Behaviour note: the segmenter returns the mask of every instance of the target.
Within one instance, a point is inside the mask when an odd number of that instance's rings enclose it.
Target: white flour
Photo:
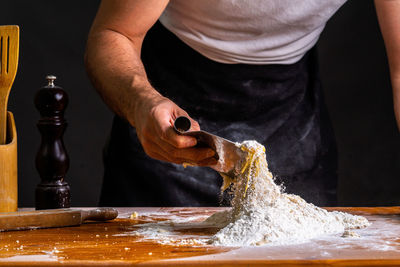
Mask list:
[[[274,183],[273,177],[268,168],[264,147],[255,141],[246,141],[239,145],[243,151],[247,152],[247,158],[243,165],[241,172],[234,180],[234,197],[232,201],[232,210],[216,213],[203,222],[207,225],[224,227],[209,240],[209,244],[227,246],[250,246],[266,244],[291,244],[303,242],[316,237],[331,234],[337,234],[342,235],[346,230],[367,227],[369,223],[366,218],[341,212],[329,212],[305,201],[299,196],[283,193],[280,187]]]

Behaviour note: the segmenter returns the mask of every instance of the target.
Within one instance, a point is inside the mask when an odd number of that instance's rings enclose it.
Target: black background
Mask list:
[[[72,162],[66,179],[71,185],[73,206],[97,206],[103,171],[101,159],[102,148],[110,130],[112,114],[102,102],[93,89],[86,75],[83,62],[83,55],[88,31],[97,9],[99,1],[37,1],[3,0],[0,12],[0,25],[18,24],[21,28],[20,55],[18,71],[9,99],[9,110],[14,113],[17,125],[18,138],[19,190],[19,207],[34,206],[34,191],[39,178],[35,168],[34,161],[40,140],[36,125],[39,115],[34,106],[33,101],[35,92],[46,83],[44,78],[48,73],[58,76],[56,83],[67,91],[70,97],[70,101],[66,114],[69,124],[64,140]],[[400,136],[395,124],[389,75],[383,41],[379,29],[372,1],[348,1],[330,21],[319,42],[321,76],[325,91],[326,99],[333,122],[339,149],[339,204],[356,206],[373,205],[400,205]]]

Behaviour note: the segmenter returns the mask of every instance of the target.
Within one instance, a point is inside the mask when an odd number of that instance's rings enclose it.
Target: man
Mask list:
[[[328,20],[346,0],[321,1],[317,0],[244,1],[226,0],[146,0],[103,0],[89,35],[86,56],[86,66],[93,83],[105,102],[116,114],[109,142],[105,150],[105,174],[100,204],[112,206],[214,206],[230,197],[219,198],[220,177],[213,169],[201,167],[189,167],[185,170],[180,164],[187,162],[202,166],[215,165],[214,153],[211,149],[195,147],[196,139],[177,135],[172,128],[173,121],[180,115],[191,116],[193,130],[202,129],[238,142],[254,139],[265,145],[270,169],[279,182],[283,182],[286,191],[298,194],[317,205],[336,205],[337,159],[335,141],[321,91],[314,45]],[[389,58],[397,122],[400,126],[400,4],[400,0],[375,0],[376,7]]]

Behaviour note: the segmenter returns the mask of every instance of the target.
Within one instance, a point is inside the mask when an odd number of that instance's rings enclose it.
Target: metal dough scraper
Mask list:
[[[232,178],[238,173],[241,166],[241,162],[245,157],[245,153],[233,142],[205,131],[189,131],[191,127],[190,119],[184,116],[180,116],[175,120],[174,125],[174,129],[177,133],[182,135],[195,137],[197,140],[197,147],[208,147],[214,150],[216,153],[215,157],[218,161],[216,165],[210,166],[213,169]]]

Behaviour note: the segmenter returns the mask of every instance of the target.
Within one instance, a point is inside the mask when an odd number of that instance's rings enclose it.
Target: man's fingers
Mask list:
[[[141,140],[141,142],[143,149],[148,156],[154,159],[170,162],[170,161],[168,158],[168,157],[163,156],[164,152],[161,150],[160,152],[159,145],[149,139],[144,138],[146,139]]]
[[[153,151],[149,156],[154,159],[166,162],[170,162],[171,161],[167,158],[158,153]]]
[[[212,149],[208,148],[189,148],[177,149],[173,148],[171,152],[172,156],[177,159],[182,159],[186,161],[192,162],[197,164],[197,163],[202,161],[206,159],[212,158],[215,154],[215,153]]]
[[[196,138],[193,137],[180,135],[177,133],[175,131],[172,127],[168,127],[168,128],[164,130],[164,132],[160,135],[160,139],[176,148],[186,148],[196,146],[197,142]]]
[[[192,119],[191,120],[191,126],[190,131],[198,131],[200,130],[200,126],[199,126],[198,122]]]
[[[213,158],[208,158],[199,162],[196,163],[197,166],[212,166],[217,164],[218,162],[216,158],[212,157]]]
[[[213,157],[215,153],[212,149],[208,148],[196,148],[192,147],[188,148],[183,148],[179,149],[161,140],[157,140],[145,139],[142,143],[145,151],[149,156],[153,158],[180,164],[184,162],[189,162],[197,164],[197,163]]]
[[[190,162],[194,163],[198,164],[197,163],[206,159],[211,158],[215,155],[215,153],[212,149],[208,148],[199,148],[195,147],[185,148],[176,148],[169,144],[165,143],[160,145],[160,148],[164,151],[163,155],[166,157],[170,158],[172,162],[177,163],[181,161],[181,160]]]
[[[146,141],[147,148],[144,149],[147,155],[152,158],[154,159],[172,163],[181,164],[185,162],[184,159],[180,159],[171,157],[171,155],[163,150],[163,149],[159,147],[159,145],[149,140]]]

